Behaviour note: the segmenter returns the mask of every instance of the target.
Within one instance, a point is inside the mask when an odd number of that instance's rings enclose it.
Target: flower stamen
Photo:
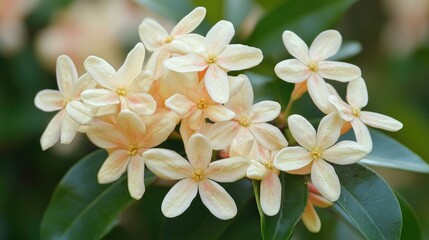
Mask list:
[[[129,146],[128,151],[128,155],[133,156],[135,156],[137,154],[137,150],[138,150],[136,145],[133,144]]]
[[[352,109],[352,113],[355,117],[359,117],[360,115],[360,109],[356,108],[354,108]]]
[[[241,125],[245,127],[249,127],[251,123],[249,120],[250,119],[244,118],[243,118],[239,121],[240,125]]]
[[[167,43],[171,43],[173,40],[174,39],[170,36],[169,36],[164,40],[166,44]]]
[[[216,57],[212,56],[211,56],[209,57],[208,57],[207,61],[206,59],[207,64],[212,64],[216,62]]]
[[[203,180],[205,177],[204,173],[200,170],[195,170],[192,174],[192,179],[196,182]]]
[[[317,72],[318,71],[318,67],[317,64],[313,63],[310,63],[308,67],[309,67],[309,70],[313,72]]]
[[[198,100],[197,103],[197,107],[200,109],[205,109],[207,106],[207,102],[205,98],[202,98]]]
[[[121,96],[125,96],[127,92],[125,88],[121,87],[116,90],[117,95]]]
[[[317,160],[321,158],[322,152],[319,148],[314,148],[310,153],[313,160]]]

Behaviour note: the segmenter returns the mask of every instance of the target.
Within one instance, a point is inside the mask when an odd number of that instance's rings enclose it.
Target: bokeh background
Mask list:
[[[173,19],[184,15],[177,7],[177,15],[171,16],[172,5],[160,8],[150,0],[131,1],[125,0],[0,0],[0,239],[38,239],[40,222],[51,195],[60,179],[74,163],[96,148],[82,135],[66,146],[57,145],[46,151],[41,150],[38,140],[54,113],[44,113],[35,108],[33,101],[37,92],[43,89],[56,89],[55,64],[58,55],[67,54],[72,58],[78,68],[80,74],[84,73],[83,62],[88,55],[96,55],[105,59],[114,66],[120,66],[128,50],[139,41],[137,28],[144,17],[156,17],[167,29],[174,26]],[[360,66],[369,89],[370,102],[367,109],[394,117],[404,123],[404,128],[399,132],[389,134],[425,159],[429,160],[428,140],[429,130],[429,0],[361,0],[354,3],[334,25],[343,35],[344,40],[360,42],[361,52],[346,60]],[[276,9],[284,0],[257,1],[247,0],[227,1],[223,4],[208,3],[217,1],[192,0],[186,2],[190,5],[204,5],[208,7],[207,21],[197,31],[204,35],[210,25],[223,18],[233,21],[237,32],[236,42],[245,41],[260,17]],[[425,239],[429,239],[429,175],[377,168],[375,169],[410,203],[421,221]],[[139,211],[150,211],[148,207],[143,207],[148,197],[125,213],[120,224],[106,239],[118,239],[120,235],[135,239],[150,238],[149,228],[157,222],[147,223],[147,219],[139,218]],[[320,211],[322,216],[322,235],[303,235],[305,239],[327,236],[336,223],[328,212]],[[227,11],[229,7],[238,6],[245,2],[245,8],[235,14]],[[269,93],[261,91],[259,98],[270,98]],[[284,100],[289,95],[290,87],[285,87]],[[278,61],[287,57],[285,49]],[[304,106],[305,100],[297,106],[296,111]],[[315,109],[304,109],[309,113]],[[299,225],[297,231],[304,231]],[[153,210],[160,214],[159,208]],[[334,228],[339,232],[343,228]],[[166,193],[161,191],[160,196]]]

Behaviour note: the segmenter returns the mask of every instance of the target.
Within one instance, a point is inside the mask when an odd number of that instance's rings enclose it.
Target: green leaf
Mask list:
[[[260,48],[264,53],[265,56],[273,56],[277,58],[286,52],[285,48],[282,42],[282,33],[286,30],[292,30],[305,40],[309,40],[315,38],[318,33],[332,27],[340,17],[355,1],[355,0],[290,0],[267,12],[258,23],[248,40],[247,44]]]
[[[341,47],[337,53],[333,56],[328,59],[330,60],[341,60],[352,57],[360,53],[362,49],[362,47],[360,43],[356,41],[350,41],[346,42],[343,42]]]
[[[389,136],[384,134],[379,131],[371,129],[370,131],[373,143],[373,150],[363,159],[359,162],[368,165],[385,167],[410,171],[424,173],[429,173],[429,164],[413,152],[408,148]],[[353,131],[349,131],[344,137],[346,139],[353,139]]]
[[[189,0],[137,0],[138,3],[142,5],[146,8],[155,13],[159,15],[174,21],[178,21],[180,20],[192,10],[193,8],[189,2]]]
[[[386,182],[371,170],[359,164],[341,166],[339,165],[334,166],[340,180],[341,186],[341,194],[336,203],[337,209],[362,235],[368,239],[386,239],[391,240],[400,239],[401,234],[402,222],[401,208],[393,192]]]
[[[111,184],[99,184],[97,181],[97,173],[107,156],[106,152],[102,150],[98,150],[88,155],[81,160],[67,172],[56,188],[44,215],[41,226],[41,239],[99,239],[106,234],[115,226],[117,217],[122,211],[132,204],[135,200],[131,198],[128,190],[126,177],[123,177]],[[145,177],[145,184],[148,185],[154,181],[154,175],[148,172]]]
[[[282,184],[282,201],[280,210],[278,214],[274,216],[266,216],[263,212],[260,206],[259,196],[260,194],[259,182],[254,181],[255,195],[257,202],[261,220],[261,230],[263,239],[290,239],[292,236],[294,228],[300,219],[306,205],[308,192],[306,182],[303,176],[281,173],[280,176]]]
[[[422,232],[421,227],[416,214],[409,204],[399,193],[395,192],[400,205],[403,219],[403,223],[401,235],[401,240],[406,240],[410,239],[417,240],[422,239]]]

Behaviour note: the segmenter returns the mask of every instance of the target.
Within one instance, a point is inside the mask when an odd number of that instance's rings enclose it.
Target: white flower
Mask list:
[[[202,134],[194,134],[190,138],[185,148],[189,162],[174,151],[163,149],[152,149],[147,151],[143,154],[143,158],[147,166],[153,173],[162,178],[173,180],[179,180],[169,191],[162,202],[161,209],[163,213],[166,217],[175,217],[181,214],[188,208],[198,192],[203,203],[213,215],[220,219],[224,220],[233,218],[237,212],[237,208],[235,203],[231,196],[217,182],[233,182],[244,177],[248,166],[248,160],[243,157],[234,157],[215,161],[210,163],[212,155],[212,149],[208,140]]]
[[[314,40],[309,49],[304,41],[291,31],[285,31],[283,34],[283,42],[288,51],[295,59],[288,59],[278,63],[275,67],[275,71],[278,77],[287,82],[294,83],[300,83],[306,81],[309,94],[314,102],[324,113],[328,113],[330,108],[329,104],[327,100],[329,96],[329,92],[323,79],[324,78],[335,80],[342,82],[346,82],[357,79],[361,76],[361,71],[357,66],[347,63],[325,60],[337,53],[341,45],[341,36],[337,30],[328,30],[319,34]]]
[[[355,163],[367,155],[366,148],[358,143],[351,141],[343,141],[336,143],[340,135],[342,125],[342,121],[336,113],[331,113],[323,118],[320,123],[317,133],[313,126],[303,117],[299,115],[293,115],[288,118],[288,122],[290,130],[294,138],[302,146],[287,147],[279,151],[274,160],[274,166],[283,171],[290,171],[304,168],[311,165],[311,178],[313,183],[325,198],[332,202],[337,200],[340,194],[341,189],[338,177],[335,172],[334,168],[325,161],[337,164],[343,165]]]
[[[403,127],[402,123],[388,116],[377,113],[360,110],[368,104],[368,94],[365,82],[363,78],[362,78],[349,82],[347,89],[347,94],[346,98],[348,103],[345,103],[338,95],[331,95],[328,100],[334,105],[342,119],[347,122],[350,122],[353,128],[357,141],[367,147],[369,153],[372,149],[372,142],[370,134],[366,125],[390,131],[398,131]]]
[[[164,64],[168,69],[178,72],[195,72],[206,71],[204,77],[204,82],[209,95],[215,102],[222,103],[226,103],[229,98],[229,86],[226,72],[231,71],[247,69],[257,65],[262,61],[262,53],[260,49],[239,44],[229,44],[233,36],[235,31],[232,23],[222,20],[213,26],[207,34],[202,46],[193,53],[184,56],[169,58]]]

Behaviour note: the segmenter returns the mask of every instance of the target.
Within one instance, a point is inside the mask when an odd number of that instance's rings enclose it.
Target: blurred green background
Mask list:
[[[264,76],[254,76],[255,91],[259,99],[272,98],[283,103],[287,100],[292,87],[276,78],[272,69],[274,64],[289,57],[281,42],[281,31],[286,29],[253,28],[261,18],[274,23],[290,18],[288,14],[281,14],[284,0],[237,0],[213,1],[195,0],[191,1],[62,0],[0,0],[0,239],[39,239],[39,226],[45,208],[56,185],[69,168],[77,161],[95,148],[82,134],[69,146],[57,145],[46,151],[41,150],[38,140],[54,113],[44,113],[35,108],[33,101],[37,92],[43,89],[56,89],[55,66],[56,57],[61,54],[67,54],[75,61],[80,73],[84,72],[82,64],[88,55],[98,55],[116,66],[120,66],[128,50],[138,41],[138,24],[147,16],[156,18],[168,29],[194,6],[205,5],[208,11],[205,23],[196,30],[204,36],[210,25],[221,19],[226,19],[233,22],[237,31],[235,43],[246,43],[263,48],[265,57],[264,62],[252,71]],[[366,109],[392,116],[404,123],[404,128],[397,133],[389,134],[425,159],[429,160],[428,140],[429,132],[429,42],[429,0],[402,1],[398,0],[380,0],[342,1],[319,1],[333,4],[328,8],[320,8],[316,15],[341,32],[345,41],[358,41],[362,47],[360,54],[345,60],[360,66],[368,87],[370,102]],[[424,239],[429,239],[429,175],[377,168],[383,176],[412,206],[420,219],[424,233]],[[151,202],[151,197],[147,196],[121,217],[121,223],[107,238],[116,239],[122,236],[129,238],[150,238],[150,227],[156,228],[157,223],[139,215],[139,211],[150,211],[155,215],[160,215],[159,205],[147,207]],[[298,226],[296,238],[333,238],[331,234],[342,234],[345,224],[337,221],[328,210],[319,210],[322,216],[322,235],[304,234],[302,224]],[[317,22],[317,17],[312,22],[311,9],[320,7],[321,3],[297,5],[296,11],[309,11],[309,17],[295,26],[296,32],[308,42],[316,36],[310,29],[325,27]],[[304,112],[309,116],[318,116],[317,109],[305,106],[310,104],[308,97],[304,97],[294,108],[295,112]],[[153,190],[153,195],[164,196],[165,190]],[[328,15],[332,9],[336,9],[337,15]],[[279,44],[273,48],[271,42]]]

